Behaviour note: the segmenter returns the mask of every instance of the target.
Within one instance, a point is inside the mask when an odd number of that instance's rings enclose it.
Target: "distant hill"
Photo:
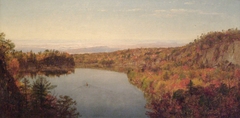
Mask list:
[[[113,52],[121,49],[117,48],[112,48],[105,46],[97,46],[95,47],[82,48],[72,49],[68,49],[65,51],[72,54],[76,54],[91,53],[106,52]]]
[[[221,66],[221,64],[229,64],[240,65],[240,53],[236,50],[240,50],[240,35],[239,30],[235,29],[228,29],[230,30],[219,32],[210,32],[206,34],[204,34],[197,39],[195,39],[193,43],[189,43],[188,45],[175,49],[176,51],[171,54],[172,58],[176,58],[173,60],[181,60],[181,58],[184,58],[191,57],[191,61],[196,61],[194,62],[202,63],[206,66],[214,67],[215,66]]]
[[[151,117],[177,117],[175,116],[184,117],[239,117],[240,107],[240,51],[240,30],[236,29],[229,29],[229,30],[218,32],[210,32],[206,34],[203,34],[192,42],[184,46],[168,48],[141,48],[124,50],[107,53],[79,54],[75,54],[74,57],[75,63],[77,67],[96,68],[104,69],[122,72],[126,73],[131,83],[144,91],[145,95],[149,102],[147,107],[153,110],[146,113]]]
[[[221,32],[210,32],[206,34],[204,34],[197,39],[196,39],[192,42],[184,46],[173,48],[145,48],[131,49],[106,53],[90,54],[92,55],[86,54],[82,54],[74,57],[83,56],[81,57],[90,56],[100,56],[97,60],[99,61],[101,57],[109,57],[106,59],[111,60],[117,61],[120,59],[124,61],[125,62],[132,63],[136,63],[136,60],[135,60],[130,57],[134,57],[138,59],[137,60],[141,62],[141,61],[145,62],[147,61],[143,58],[148,58],[153,62],[158,62],[164,60],[169,60],[179,62],[186,64],[190,66],[194,64],[203,64],[203,66],[211,66],[209,67],[219,66],[224,63],[230,64],[240,65],[240,61],[239,58],[240,55],[237,50],[239,50],[240,48],[239,30],[235,29],[229,29],[229,30]],[[89,49],[84,49],[87,50],[99,50],[101,51],[105,49],[109,49],[106,47],[96,47]],[[144,64],[142,63],[138,63],[139,65]],[[121,63],[116,63],[119,64],[123,64]],[[152,57],[150,56],[154,56],[154,58]],[[117,59],[113,59],[116,58],[117,56]],[[89,61],[92,60],[91,58]],[[126,65],[129,66],[131,65]]]
[[[126,49],[131,48],[131,49],[143,47],[141,48],[167,47],[174,47],[181,46],[186,44],[186,42],[179,43],[175,41],[162,42],[160,41],[152,40],[148,42],[146,41],[142,41],[136,42],[138,41],[133,41],[127,42],[129,41],[124,42],[124,43],[117,40],[113,40],[116,42],[104,42],[100,44],[97,43],[99,42],[91,43],[87,42],[89,41],[73,40],[45,40],[35,39],[34,41],[30,40],[26,40],[16,39],[12,41],[16,44],[15,50],[25,52],[29,52],[31,51],[35,53],[42,52],[46,50],[57,50],[67,52],[73,54],[93,53],[106,52],[114,52],[114,51]]]
[[[237,69],[240,65],[240,54],[238,50],[240,49],[240,31],[237,29],[228,29],[230,30],[222,31],[210,32],[206,34],[203,34],[192,42],[184,46],[172,48],[141,48],[124,50],[107,53],[80,54],[74,54],[75,62],[77,67],[82,67],[101,68],[125,72],[129,74],[129,78],[132,83],[143,89],[143,85],[147,82],[148,84],[152,82],[156,85],[157,89],[162,83],[166,84],[165,80],[176,84],[173,80],[177,80],[181,81],[184,79],[190,80],[191,79],[195,81],[203,86],[205,86],[216,82],[215,79],[219,80],[225,80],[225,76],[219,77],[218,76],[224,73],[228,73],[230,77],[235,73],[230,73]],[[206,81],[205,80],[208,76],[213,76],[212,80]],[[182,86],[176,86],[175,89],[182,88],[186,88]],[[214,75],[217,69],[220,74],[218,75]],[[128,73],[135,73],[133,77]],[[207,72],[211,69],[215,71],[211,72]]]

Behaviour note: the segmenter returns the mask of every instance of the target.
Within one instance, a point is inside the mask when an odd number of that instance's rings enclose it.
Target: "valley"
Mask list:
[[[149,108],[153,108],[155,112],[154,112],[149,116],[168,117],[173,116],[176,114],[171,114],[172,110],[179,110],[179,113],[188,112],[188,115],[182,114],[183,117],[195,116],[194,110],[186,111],[180,107],[184,107],[179,100],[174,98],[174,94],[180,94],[184,100],[192,99],[196,102],[199,102],[200,97],[207,96],[206,89],[212,88],[212,92],[219,92],[214,95],[219,97],[215,99],[231,99],[230,95],[226,96],[219,96],[217,95],[222,95],[223,89],[229,92],[234,89],[234,90],[239,88],[240,58],[240,53],[238,52],[240,45],[240,31],[236,29],[228,29],[230,30],[219,32],[210,32],[199,37],[185,46],[172,48],[147,48],[131,49],[106,53],[82,54],[78,54],[74,55],[76,67],[87,68],[94,68],[110,70],[121,72],[125,72],[128,76],[129,82],[144,91],[146,97],[150,103]],[[171,110],[155,111],[157,109],[162,107],[168,109],[169,106],[160,105],[155,107],[155,105],[162,102],[163,99],[167,94]],[[239,104],[239,91],[235,91],[227,94],[234,94],[234,103]],[[196,90],[196,94],[199,98],[193,98],[186,93],[193,88]],[[231,105],[227,108],[218,106],[222,104],[230,104],[218,101],[214,101],[220,109],[232,109]],[[203,106],[199,104],[185,103],[186,106],[194,106],[198,109]],[[175,105],[179,105],[178,109],[171,107],[173,101],[176,101]],[[207,116],[209,115],[204,111],[199,111],[204,113],[198,113],[197,116],[203,114]],[[163,116],[160,112],[168,112],[168,116]],[[218,107],[206,106],[207,109],[214,109]],[[239,110],[239,106],[235,106],[238,110]],[[219,110],[214,110],[210,112],[215,112]],[[189,89],[189,86],[194,87]],[[220,88],[220,91],[216,90]],[[181,93],[177,92],[181,91]]]
[[[40,75],[48,77],[58,77],[70,75],[80,68],[96,69],[103,70],[109,70],[118,72],[122,72],[126,74],[130,83],[142,90],[147,101],[145,108],[148,109],[145,114],[149,117],[239,117],[240,107],[240,53],[238,52],[240,45],[240,31],[237,29],[227,29],[229,30],[218,32],[220,31],[210,32],[202,35],[188,44],[180,47],[156,48],[144,48],[128,49],[111,52],[90,53],[80,54],[71,54],[54,50],[47,50],[38,53],[17,51],[13,49],[15,45],[9,40],[5,40],[3,32],[1,35],[2,44],[1,53],[1,66],[0,70],[1,78],[1,95],[6,97],[1,98],[1,102],[5,104],[1,106],[3,116],[16,117],[14,116],[29,117],[34,116],[39,113],[44,113],[42,116],[62,115],[59,110],[64,106],[55,105],[54,101],[62,102],[65,100],[69,100],[72,106],[65,106],[73,109],[73,111],[64,111],[69,113],[74,117],[81,116],[75,107],[76,103],[73,99],[68,96],[54,96],[49,93],[50,89],[57,87]],[[39,85],[44,85],[46,93],[40,95],[36,91]],[[37,78],[33,85],[29,85],[28,81],[23,77],[28,76],[33,78]],[[8,109],[14,109],[18,112],[14,113],[8,112]],[[86,86],[92,86],[91,83],[85,82],[89,79],[84,79]],[[19,111],[19,106],[16,104],[20,104],[25,111]],[[44,105],[52,106],[52,111]],[[76,76],[80,76],[85,73],[76,73]],[[15,102],[8,104],[7,99]],[[78,103],[78,108],[85,109],[80,107],[82,103]],[[38,105],[39,109],[35,109],[34,105]],[[102,79],[95,83],[105,80],[103,76]],[[35,100],[39,101],[41,103],[34,103]],[[49,102],[43,104],[42,101]],[[77,99],[79,102],[83,99]],[[66,78],[61,81],[66,81]],[[35,114],[28,114],[31,112]],[[30,96],[34,96],[32,99]],[[41,109],[45,109],[43,112]],[[101,116],[101,113],[97,115]]]

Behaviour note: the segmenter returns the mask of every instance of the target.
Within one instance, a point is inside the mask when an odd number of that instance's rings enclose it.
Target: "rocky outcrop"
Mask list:
[[[206,50],[205,49],[205,53],[203,53],[202,60],[205,65],[214,66],[216,66],[220,64],[232,64],[240,66],[240,41],[233,41],[235,42],[224,44],[217,44],[210,48]]]

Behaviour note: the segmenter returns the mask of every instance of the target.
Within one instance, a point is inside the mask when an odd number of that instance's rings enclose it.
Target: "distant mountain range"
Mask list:
[[[53,48],[51,49],[63,51],[66,52],[73,54],[91,53],[106,52],[111,52],[116,51],[122,49],[120,48],[111,48],[107,46],[98,46],[94,47],[80,48],[70,49],[72,48],[62,49],[55,49]],[[52,48],[35,47],[16,47],[16,50],[22,50],[23,52],[27,52],[32,51],[36,53],[42,51],[42,52],[46,50],[47,48],[48,50]]]
[[[64,50],[67,52],[73,54],[90,53],[94,53],[103,52],[111,52],[116,51],[121,49],[119,48],[111,48],[107,46],[95,46],[97,47],[93,47],[83,48],[72,49]]]
[[[140,48],[145,48],[164,47],[174,47],[186,45],[184,43],[168,42],[169,43],[163,42],[154,42],[149,43],[139,42],[139,44],[120,45],[118,46],[105,46],[107,45],[93,46],[85,47],[79,46],[75,44],[69,45],[71,44],[57,43],[45,43],[41,42],[37,44],[29,43],[25,42],[25,43],[18,41],[19,42],[14,42],[16,45],[16,50],[22,50],[23,52],[27,52],[32,51],[36,53],[41,51],[45,51],[46,49],[50,50],[52,49],[67,52],[73,54],[93,53],[106,52],[113,52],[119,50],[127,49]]]

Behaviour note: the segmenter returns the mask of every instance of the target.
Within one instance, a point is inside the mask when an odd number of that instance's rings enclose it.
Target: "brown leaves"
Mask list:
[[[9,71],[11,75],[13,75],[14,78],[17,74],[20,68],[19,67],[19,63],[17,59],[15,58],[14,58],[9,62],[8,63],[8,71]]]

